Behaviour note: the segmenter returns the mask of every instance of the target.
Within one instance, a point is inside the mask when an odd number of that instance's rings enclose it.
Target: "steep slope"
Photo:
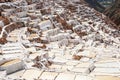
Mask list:
[[[91,7],[92,7],[101,12],[104,11],[105,8],[96,1],[98,0],[85,0],[90,6]]]
[[[120,0],[116,0],[114,4],[110,7],[106,9],[104,13],[113,21],[118,25],[120,25]],[[119,26],[119,28],[120,28],[120,27]]]

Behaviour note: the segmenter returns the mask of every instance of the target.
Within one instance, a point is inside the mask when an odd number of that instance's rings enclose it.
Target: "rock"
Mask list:
[[[24,63],[19,59],[13,59],[15,60],[8,61],[2,64],[0,67],[1,70],[6,70],[6,73],[9,74],[15,72],[19,70],[24,69]]]

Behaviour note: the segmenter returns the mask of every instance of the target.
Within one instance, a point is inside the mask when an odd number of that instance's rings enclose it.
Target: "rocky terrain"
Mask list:
[[[118,27],[120,31],[120,2],[119,0],[116,0],[114,4],[110,7],[105,10],[104,13],[115,23],[119,26],[119,27]]]
[[[120,1],[118,0],[85,0],[88,5],[93,8],[100,12],[101,12],[106,15],[106,16],[110,18],[110,20],[114,22],[117,26],[118,27],[116,28],[120,30]]]
[[[105,10],[105,7],[103,5],[100,4],[100,1],[97,0],[85,0],[89,5],[91,7],[97,10],[97,11],[103,12]],[[101,2],[102,2],[102,1]]]
[[[103,14],[88,6],[84,0],[1,0],[0,7],[0,79],[3,80],[120,80],[120,32],[116,25],[108,18]]]

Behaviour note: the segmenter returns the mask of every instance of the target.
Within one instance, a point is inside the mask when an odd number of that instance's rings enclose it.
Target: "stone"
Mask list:
[[[56,76],[57,78],[58,73],[52,72],[43,72],[39,79],[42,80],[55,80]]]
[[[0,56],[0,65],[1,65],[6,62],[12,60],[12,59],[1,58]]]
[[[22,61],[19,59],[14,59],[10,61],[8,61],[6,62],[1,65],[0,68],[2,70],[6,70],[6,73],[9,74],[15,72],[19,70],[24,69],[24,65],[23,61]]]

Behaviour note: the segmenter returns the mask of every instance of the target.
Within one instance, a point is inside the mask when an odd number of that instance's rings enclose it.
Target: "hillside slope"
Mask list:
[[[110,7],[106,9],[104,13],[113,21],[118,25],[120,26],[120,0],[116,0],[114,4]],[[120,28],[120,27],[119,26],[119,28]]]
[[[97,11],[103,12],[105,9],[104,7],[97,2],[97,0],[85,0],[90,6],[91,7],[95,8]]]

